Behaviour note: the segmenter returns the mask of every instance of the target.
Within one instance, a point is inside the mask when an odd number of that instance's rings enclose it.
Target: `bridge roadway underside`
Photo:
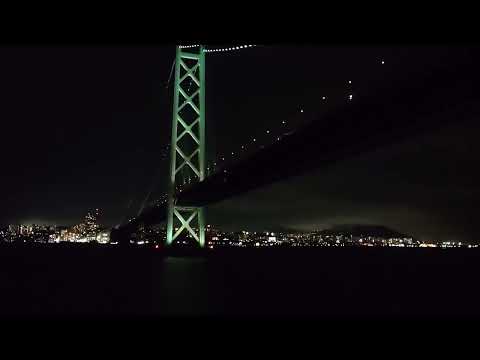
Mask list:
[[[349,157],[406,139],[413,136],[443,127],[451,123],[473,119],[480,113],[478,102],[480,98],[479,72],[475,67],[480,56],[475,52],[432,67],[431,72],[422,74],[417,79],[394,79],[385,87],[365,97],[358,96],[356,100],[337,109],[248,158],[241,160],[177,194],[178,204],[189,206],[205,206],[290,177],[301,175],[308,171],[326,167]],[[134,229],[141,223],[149,224],[160,223],[166,219],[166,206],[152,208],[122,228],[126,231]]]

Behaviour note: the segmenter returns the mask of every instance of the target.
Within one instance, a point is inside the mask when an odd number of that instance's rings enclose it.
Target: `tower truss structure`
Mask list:
[[[171,141],[170,177],[168,203],[167,245],[171,245],[176,240],[182,238],[189,238],[195,240],[201,247],[205,247],[204,209],[200,207],[193,207],[186,204],[179,204],[177,200],[177,194],[182,191],[179,187],[181,180],[187,176],[199,181],[203,181],[205,177],[205,57],[204,46],[191,47],[185,48],[177,46],[176,51],[174,96]]]

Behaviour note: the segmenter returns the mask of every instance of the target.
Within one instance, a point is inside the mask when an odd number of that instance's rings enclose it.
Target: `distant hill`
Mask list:
[[[384,226],[378,225],[372,225],[350,224],[341,224],[328,229],[320,231],[321,233],[326,234],[338,234],[342,233],[351,234],[355,236],[363,235],[368,236],[375,236],[387,238],[400,237],[413,237],[413,236],[401,233]]]

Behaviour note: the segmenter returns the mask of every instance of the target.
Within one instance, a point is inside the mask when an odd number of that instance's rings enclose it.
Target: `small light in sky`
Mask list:
[[[285,124],[287,122],[283,121],[282,120],[282,124]]]
[[[299,111],[302,113],[305,111],[302,109]]]
[[[270,132],[269,130],[266,131],[268,135]]]
[[[352,100],[353,96],[351,93],[349,96],[349,100]]]
[[[350,80],[347,82],[350,84],[353,82]]]
[[[254,137],[253,141],[255,142],[256,140]]]
[[[321,98],[324,100],[326,100],[326,97],[324,96]]]
[[[383,65],[385,63],[384,60],[381,60],[381,64]]]

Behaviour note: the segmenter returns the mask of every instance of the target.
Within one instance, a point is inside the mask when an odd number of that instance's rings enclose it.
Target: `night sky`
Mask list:
[[[37,223],[72,224],[78,222],[90,208],[101,208],[103,224],[113,225],[136,213],[150,189],[150,201],[167,190],[168,162],[163,156],[170,134],[173,82],[166,88],[175,52],[174,45],[153,47],[69,47],[0,48],[1,138],[2,174],[0,223]],[[318,170],[209,207],[207,222],[227,228],[287,228],[307,230],[345,223],[379,224],[425,239],[477,240],[476,219],[479,199],[477,161],[479,128],[470,124],[439,131],[344,161],[326,170]],[[210,162],[258,139],[259,146],[309,121],[319,121],[327,109],[345,105],[349,94],[363,96],[393,78],[411,79],[445,56],[454,54],[459,48],[405,47],[363,47],[277,46],[260,47],[223,54],[207,54],[206,96],[207,156]]]

